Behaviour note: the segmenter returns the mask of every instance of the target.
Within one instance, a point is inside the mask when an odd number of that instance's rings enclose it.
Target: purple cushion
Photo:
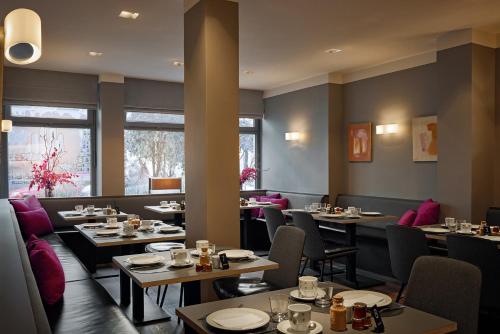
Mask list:
[[[417,212],[414,210],[408,210],[401,216],[399,221],[398,224],[399,225],[411,227],[412,226],[417,215]]]
[[[419,207],[417,211],[417,215],[412,225],[412,226],[416,226],[429,225],[438,224],[439,220],[440,210],[440,204],[430,199],[423,202]]]
[[[48,305],[53,305],[63,298],[65,287],[65,275],[61,264],[57,256],[51,246],[45,240],[40,240],[33,235],[31,235],[27,245],[32,270],[35,277],[41,298]]]
[[[279,199],[281,198],[281,194],[279,193],[276,193],[272,194],[268,194],[264,196],[261,197],[266,197],[272,199]]]
[[[26,238],[32,235],[41,236],[54,232],[53,226],[46,212],[43,208],[25,212],[16,212],[16,214],[20,227],[22,234]]]
[[[279,207],[276,209],[285,210],[288,208],[288,199],[286,198],[274,199],[270,198],[268,201],[274,204],[279,204]],[[260,209],[258,218],[265,218],[263,209]]]
[[[42,208],[42,206],[38,200],[35,196],[30,195],[22,199],[11,199],[9,200],[11,204],[16,212],[25,212],[34,210]]]

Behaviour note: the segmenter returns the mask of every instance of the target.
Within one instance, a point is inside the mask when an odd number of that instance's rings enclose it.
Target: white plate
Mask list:
[[[433,227],[422,227],[421,230],[428,233],[448,233],[449,231],[448,229]]]
[[[171,226],[164,226],[159,228],[159,232],[164,233],[176,233],[181,231],[182,229],[181,227]]]
[[[85,223],[80,225],[84,228],[99,228],[103,226],[105,224],[101,223]]]
[[[231,250],[227,250],[221,251],[217,254],[219,255],[225,253],[228,259],[239,259],[246,258],[250,257],[254,255],[254,252],[249,250],[233,249]]]
[[[120,224],[106,224],[105,223],[104,228],[109,229],[118,229],[120,228]]]
[[[191,267],[194,263],[194,262],[190,260],[190,261],[184,263],[178,264],[174,262],[175,261],[170,262],[170,266],[176,268],[180,268]]]
[[[376,303],[378,307],[384,307],[390,305],[392,301],[391,297],[385,294],[373,291],[361,290],[350,290],[337,293],[344,298],[344,306],[352,306],[356,302],[361,302],[366,303],[368,307],[372,307]]]
[[[335,218],[342,218],[346,216],[343,214],[336,214],[324,213],[320,213],[319,215],[320,217]]]
[[[198,257],[200,256],[200,251],[199,253],[198,249],[194,249],[190,251],[191,256]],[[208,250],[209,255],[211,255],[213,252],[213,250],[211,249]]]
[[[314,322],[316,326],[313,330],[309,330],[305,332],[301,332],[295,331],[291,329],[290,321],[288,320],[284,320],[278,324],[277,329],[279,331],[282,333],[289,334],[316,334],[321,333],[323,329],[322,325],[318,322],[310,320],[313,324]]]
[[[182,244],[174,245],[174,243],[168,242],[160,242],[158,243],[153,243],[149,245],[149,248],[155,251],[161,252],[164,251],[168,251],[172,249],[185,249],[184,245]]]
[[[270,202],[256,202],[254,203],[250,204],[253,205],[251,204],[255,205],[271,205],[274,203]]]
[[[383,214],[379,212],[362,212],[361,215],[368,216],[380,216]]]
[[[146,254],[144,255],[140,255],[129,257],[126,261],[132,265],[139,266],[155,265],[160,263],[164,261],[165,257],[157,255],[150,255]]]
[[[270,322],[270,318],[268,314],[260,310],[248,308],[229,308],[213,312],[206,317],[207,323],[211,326],[218,329],[230,331],[247,331],[259,328],[265,326]]]
[[[116,235],[122,230],[120,229],[107,229],[105,230],[100,230],[96,231],[96,235],[99,236],[111,236]]]
[[[300,296],[299,289],[295,289],[290,292],[290,296],[294,298],[294,299],[306,301],[313,301],[317,298],[315,297],[306,297]],[[326,293],[325,292],[323,289],[317,288],[317,297],[321,298],[325,296]]]

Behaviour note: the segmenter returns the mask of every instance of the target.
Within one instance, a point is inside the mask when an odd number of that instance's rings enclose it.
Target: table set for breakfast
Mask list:
[[[145,209],[159,214],[168,216],[173,214],[174,218],[174,222],[176,226],[181,226],[183,221],[183,214],[185,214],[185,202],[179,203],[175,201],[161,201],[159,206],[144,206]]]
[[[352,290],[342,285],[327,283],[317,283],[316,277],[307,276],[299,278],[299,286],[292,288],[184,307],[176,310],[177,315],[183,320],[186,333],[213,334],[234,332],[259,334],[270,333],[297,334],[379,332],[399,334],[450,333],[457,329],[457,323],[443,318],[392,302],[391,297],[379,292],[364,290]],[[409,328],[408,323],[414,324]]]

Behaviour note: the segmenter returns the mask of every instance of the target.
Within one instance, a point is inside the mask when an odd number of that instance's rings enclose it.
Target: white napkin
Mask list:
[[[353,306],[355,303],[360,302],[364,303],[369,307],[370,307],[382,301],[384,298],[381,297],[376,295],[370,294],[366,294],[364,295],[352,298],[344,299],[344,305],[349,306]]]
[[[220,313],[220,314],[213,318],[212,320],[222,326],[228,328],[239,328],[244,329],[249,326],[253,325],[263,320],[257,315],[251,313],[229,314]]]

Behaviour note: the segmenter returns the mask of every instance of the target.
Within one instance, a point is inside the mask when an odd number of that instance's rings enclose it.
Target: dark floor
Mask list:
[[[162,321],[137,327],[141,334],[165,333],[178,334],[183,333],[182,321],[179,325],[175,314],[175,310],[178,306],[180,293],[180,284],[176,284],[168,286],[165,302],[163,308],[173,318],[169,321]],[[119,299],[119,285],[118,270],[108,267],[98,268],[97,274],[94,277],[110,294],[114,299]],[[388,282],[382,285],[369,289],[389,294],[394,300],[399,289],[398,284],[392,282]],[[150,299],[151,304],[156,303],[157,293],[157,288],[151,288],[145,297]],[[260,277],[263,273],[259,272],[245,275],[251,277]],[[318,273],[308,269],[304,274],[309,275],[318,275]],[[329,281],[329,275],[325,275],[325,281]],[[326,268],[325,272],[329,272],[329,268]]]

